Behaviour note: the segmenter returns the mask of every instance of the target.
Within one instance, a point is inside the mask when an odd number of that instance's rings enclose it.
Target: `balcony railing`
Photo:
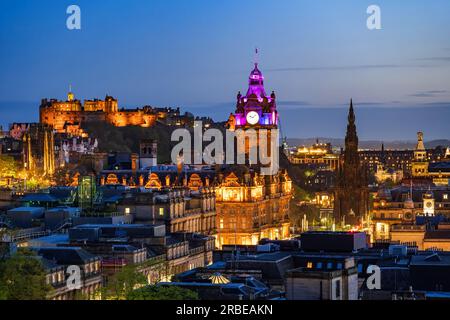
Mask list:
[[[199,214],[203,211],[202,210],[201,208],[195,208],[193,209],[189,209],[185,210],[185,215],[192,215]]]
[[[41,237],[46,236],[50,234],[50,232],[41,228],[33,228],[31,229],[27,229],[15,231],[12,234],[8,235],[8,234],[4,236],[4,240],[7,242],[14,242],[27,240]]]
[[[392,225],[391,227],[391,231],[425,231],[425,225]]]

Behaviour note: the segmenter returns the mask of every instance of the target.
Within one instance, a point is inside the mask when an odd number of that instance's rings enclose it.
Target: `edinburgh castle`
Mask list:
[[[179,113],[179,109],[165,108],[154,108],[149,106],[133,109],[119,109],[117,99],[107,95],[104,100],[95,99],[93,100],[84,100],[84,103],[74,97],[73,93],[69,91],[66,102],[55,99],[42,99],[39,110],[40,116],[40,123],[51,126],[57,133],[67,133],[80,136],[83,135],[82,124],[90,122],[106,122],[118,127],[131,126],[151,127],[155,124],[156,120],[164,120],[168,117],[177,118],[182,122],[183,120]]]

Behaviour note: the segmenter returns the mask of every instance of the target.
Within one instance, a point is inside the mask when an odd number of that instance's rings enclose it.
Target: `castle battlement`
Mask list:
[[[95,99],[89,100],[87,99],[82,102],[74,97],[73,93],[69,91],[67,100],[65,101],[54,99],[42,99],[40,107],[40,123],[50,126],[59,133],[68,133],[76,135],[80,134],[82,123],[91,122],[106,122],[118,127],[129,126],[151,127],[156,123],[157,119],[165,119],[170,116],[179,116],[180,112],[179,109],[167,108],[156,108],[149,106],[133,109],[119,109],[118,100],[111,96],[106,95],[105,99]]]

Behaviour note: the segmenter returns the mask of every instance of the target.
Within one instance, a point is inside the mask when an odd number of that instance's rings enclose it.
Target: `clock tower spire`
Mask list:
[[[233,119],[235,128],[247,128],[252,127],[272,129],[277,128],[278,122],[278,114],[276,106],[276,99],[274,91],[269,95],[266,94],[264,83],[264,76],[259,68],[258,57],[259,52],[258,48],[255,48],[255,52],[254,67],[249,76],[247,93],[243,95],[239,92],[237,96],[236,108]]]

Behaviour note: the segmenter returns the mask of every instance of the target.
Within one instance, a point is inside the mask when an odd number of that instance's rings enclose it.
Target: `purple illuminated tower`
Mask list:
[[[264,77],[258,67],[258,63],[254,62],[254,68],[249,75],[249,86],[246,95],[242,96],[240,92],[238,93],[235,113],[230,115],[230,126],[237,128],[247,128],[251,127],[272,129],[273,128],[277,128],[278,122],[278,113],[276,109],[276,99],[275,94],[273,91],[270,96],[267,96],[264,88]]]

